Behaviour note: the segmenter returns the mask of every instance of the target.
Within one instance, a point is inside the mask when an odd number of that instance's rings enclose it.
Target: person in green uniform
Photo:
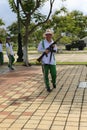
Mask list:
[[[45,39],[40,42],[38,46],[38,51],[43,53],[44,52],[48,55],[44,55],[42,59],[42,67],[44,78],[46,88],[48,92],[51,92],[52,91],[50,87],[49,76],[48,77],[49,73],[50,72],[52,80],[53,88],[56,88],[56,63],[55,56],[55,52],[57,52],[57,46],[55,45],[53,45],[53,52],[51,52],[51,51],[47,49],[53,42],[52,36],[53,38],[53,32],[49,29],[47,29],[44,35],[45,37]]]
[[[14,70],[13,65],[14,61],[15,61],[13,48],[10,41],[11,39],[12,38],[8,37],[6,39],[6,48],[8,59],[9,59],[8,66],[10,70]]]

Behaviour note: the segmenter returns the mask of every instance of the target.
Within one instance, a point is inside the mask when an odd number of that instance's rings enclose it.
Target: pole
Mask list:
[[[19,4],[19,0],[17,0],[17,12],[18,26],[18,47],[17,56],[18,54],[17,62],[22,62],[23,61],[22,57],[23,57],[22,44],[21,30],[20,19],[20,15]]]

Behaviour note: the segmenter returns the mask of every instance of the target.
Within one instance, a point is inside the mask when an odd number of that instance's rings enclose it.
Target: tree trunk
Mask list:
[[[24,65],[26,66],[30,66],[28,59],[28,26],[26,26],[25,36],[24,36],[23,49],[23,57]]]
[[[23,57],[24,65],[29,66],[28,55],[28,49],[26,48],[28,48],[27,44],[24,44],[23,49]]]

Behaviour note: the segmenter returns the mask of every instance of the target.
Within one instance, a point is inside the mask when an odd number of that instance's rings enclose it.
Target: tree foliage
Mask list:
[[[5,24],[1,18],[0,21],[0,27],[1,25],[0,32],[0,39],[4,40],[4,38],[6,34],[6,32],[4,28],[2,28],[3,24],[4,26]]]
[[[59,35],[63,33],[64,34],[60,41],[60,43],[64,43],[62,44],[73,42],[71,41],[76,40],[83,37],[87,35],[87,16],[82,13],[81,11],[75,10],[71,12],[70,12],[64,7],[63,7],[60,9],[55,11],[53,15],[51,16],[52,11],[52,7],[55,0],[18,0],[20,5],[20,14],[21,24],[22,30],[21,30],[24,37],[24,45],[28,44],[29,45],[33,43],[35,46],[35,43],[38,43],[42,37],[42,35],[46,29],[47,28],[52,28],[54,31],[54,38],[55,40],[58,36]],[[44,15],[41,11],[41,9],[44,5],[46,2],[46,1],[50,2],[50,7],[48,15]],[[16,4],[15,0],[9,0],[10,7],[12,8],[15,13],[17,13],[17,2]]]
[[[0,21],[0,26],[5,25],[5,24],[1,18]]]
[[[72,42],[74,40],[78,40],[76,39],[82,38],[86,36],[87,36],[87,16],[82,13],[82,12],[74,10],[75,11],[70,12],[66,9],[59,9],[61,10],[57,10],[50,18],[46,23],[41,25],[42,26],[38,26],[37,30],[36,30],[30,35],[29,40],[29,46],[37,46],[37,44],[41,39],[44,32],[47,28],[52,28],[54,31],[54,39],[56,39],[61,33],[66,34],[60,39],[60,43],[64,43],[63,44]],[[15,35],[15,29],[17,33],[17,24],[16,22],[16,27],[12,26],[9,28],[13,28],[9,30],[13,32],[14,32]],[[29,29],[31,30],[35,23],[31,23],[33,24],[30,24]],[[22,26],[22,34],[24,34],[24,29]],[[60,12],[63,11],[65,12]]]
[[[63,15],[61,12],[61,9],[60,11],[56,11],[53,15],[52,17],[52,21],[53,27],[55,31],[59,31],[65,34],[65,37],[64,35],[62,40],[60,40],[64,43],[67,43],[67,40],[70,41],[68,42],[75,40],[76,40],[83,37],[87,35],[86,29],[87,31],[87,16],[83,15],[83,13],[79,11],[75,10],[71,12],[66,11]],[[67,39],[66,41],[65,39]]]

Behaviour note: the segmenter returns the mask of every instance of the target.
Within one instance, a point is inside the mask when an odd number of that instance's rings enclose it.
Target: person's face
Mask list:
[[[51,40],[52,36],[52,34],[46,34],[46,38],[48,41]]]
[[[10,42],[10,39],[5,40],[8,42]]]

